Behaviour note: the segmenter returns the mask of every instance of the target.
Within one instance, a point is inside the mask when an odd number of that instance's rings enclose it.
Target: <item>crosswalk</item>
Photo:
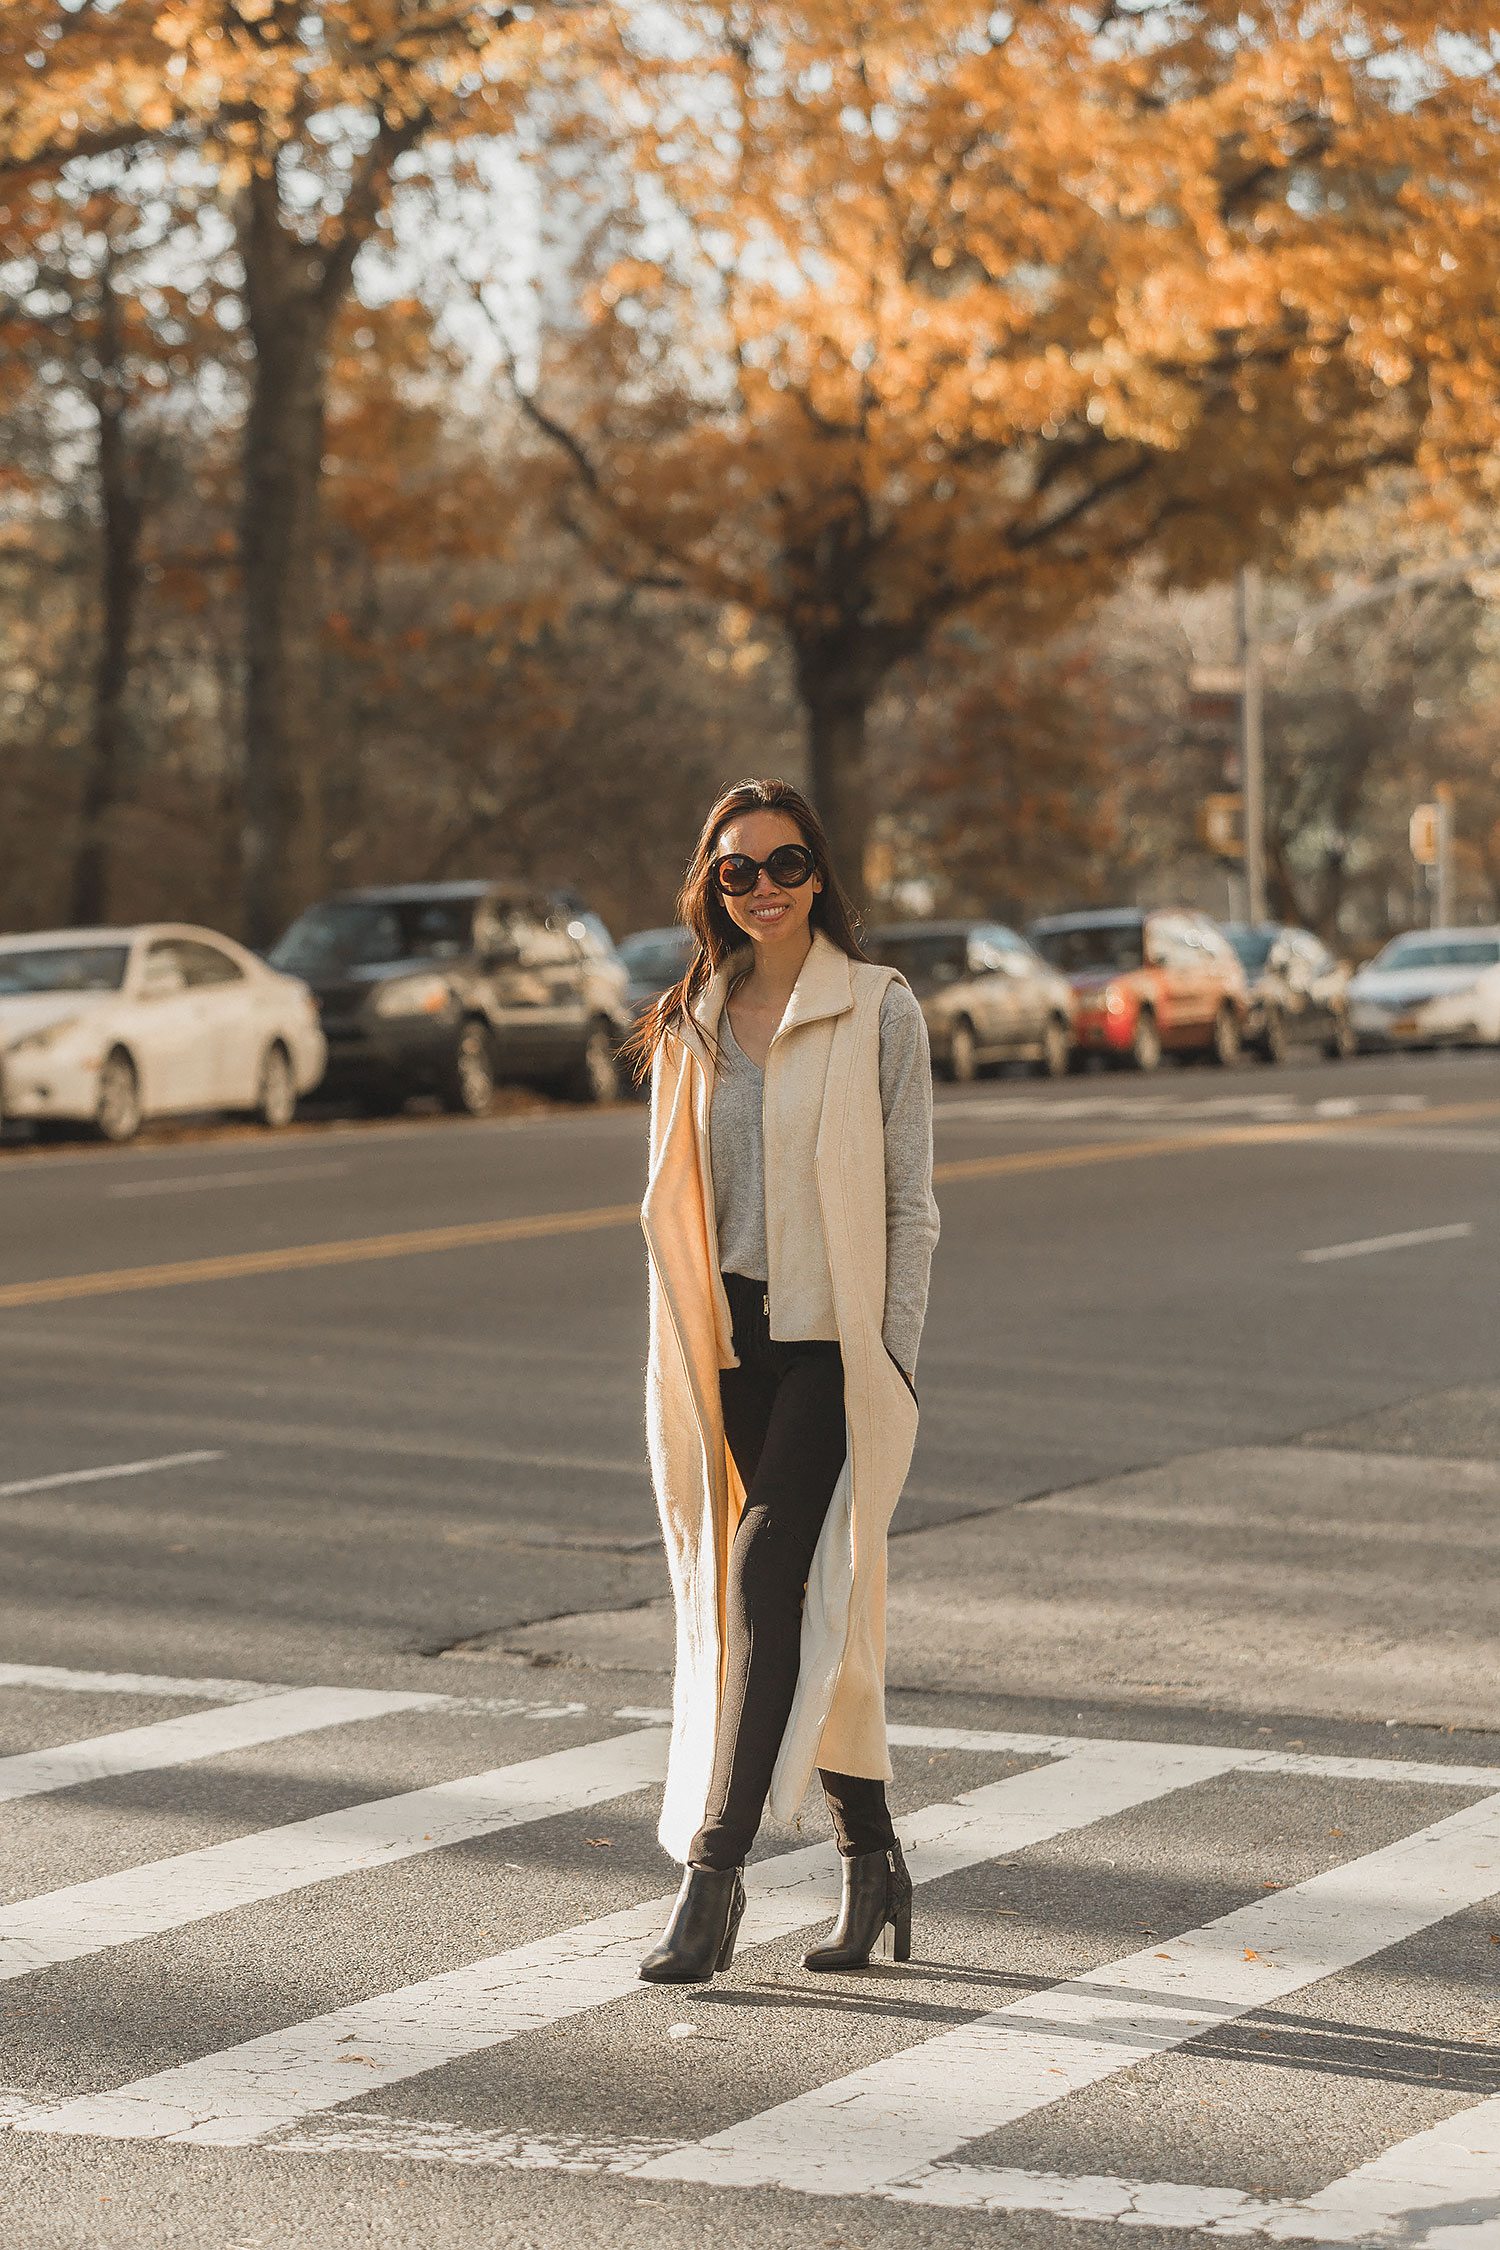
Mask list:
[[[991,1774],[900,1818],[915,1883],[938,1902],[943,1884],[1131,1816],[1201,1807],[1227,1786],[1373,1790],[1397,1809],[1387,1840],[1346,1858],[1331,1828],[1322,1867],[1085,1968],[935,2024],[918,2009],[895,2044],[703,2128],[619,2134],[407,2113],[399,2096],[412,2082],[522,2041],[588,2037],[619,2014],[660,2004],[635,1974],[670,1905],[671,1888],[556,1927],[541,1926],[494,1951],[383,1990],[365,1991],[357,1946],[331,1972],[349,1996],[315,2014],[59,2098],[16,2086],[0,2092],[0,2126],[16,2138],[95,2139],[520,2169],[987,2213],[1045,2212],[1067,2219],[1292,2241],[1450,2245],[1479,2250],[1500,2246],[1500,2096],[1459,2105],[1307,2195],[1093,2172],[1081,2143],[1077,2170],[986,2162],[995,2136],[1117,2086],[1324,1982],[1410,1945],[1500,1894],[1500,1767],[1324,1755],[1295,1749],[915,1726],[893,1727],[895,1745]],[[528,1754],[487,1770],[230,1836],[0,1903],[0,1981],[26,1979],[213,1924],[232,1961],[239,1915],[483,1839],[630,1802],[637,1821],[665,1771],[666,1712],[380,1689],[295,1687],[0,1666],[4,1689],[193,1699],[204,1709],[0,1759],[0,1797],[36,1800],[135,1775],[175,1776],[187,1804],[206,1760],[315,1734],[327,1746],[381,1721],[438,1729],[461,1716],[525,1723]],[[732,1983],[765,1978],[765,1954],[824,1923],[837,1885],[830,1846],[772,1850],[756,1860]],[[1443,1810],[1408,1828],[1398,1811],[1414,1790]],[[536,1751],[535,1727],[556,1723],[585,1738]],[[880,1991],[898,2009],[904,1970]]]

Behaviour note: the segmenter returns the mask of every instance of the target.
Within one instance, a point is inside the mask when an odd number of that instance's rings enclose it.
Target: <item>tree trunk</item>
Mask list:
[[[126,702],[133,628],[138,598],[142,500],[129,455],[124,403],[118,378],[118,309],[108,268],[101,277],[99,354],[101,373],[93,393],[98,429],[96,467],[100,514],[100,629],[89,740],[80,800],[77,844],[72,875],[70,917],[76,925],[104,923],[108,916],[110,824],[122,792],[126,754]]]
[[[830,668],[812,652],[798,655],[795,675],[807,722],[809,794],[826,828],[833,864],[843,885],[856,905],[863,905],[867,890],[867,856],[873,820],[865,769],[867,716],[874,688],[858,671]]]
[[[322,259],[282,226],[277,181],[273,173],[255,178],[247,192],[241,242],[254,361],[244,443],[241,548],[244,605],[245,691],[241,858],[244,930],[252,946],[269,943],[306,900],[314,877],[315,853],[308,820],[320,743],[322,607],[319,579],[319,507],[326,412],[327,311],[324,303]]]

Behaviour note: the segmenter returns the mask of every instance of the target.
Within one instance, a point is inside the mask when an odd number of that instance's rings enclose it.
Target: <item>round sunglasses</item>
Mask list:
[[[717,886],[727,895],[736,897],[748,895],[755,887],[762,868],[778,888],[797,889],[810,880],[816,869],[815,855],[805,845],[787,844],[776,848],[762,861],[743,853],[728,853],[713,863],[712,874]]]

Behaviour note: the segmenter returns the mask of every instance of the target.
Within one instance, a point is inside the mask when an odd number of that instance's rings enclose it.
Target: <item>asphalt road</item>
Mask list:
[[[1500,1673],[1496,1633],[1500,1068],[1468,1055],[943,1089],[937,1130],[943,1235],[918,1381],[924,1425],[893,1548],[890,1665],[901,1821],[919,1886],[914,1963],[813,1984],[797,1963],[835,1888],[818,1813],[760,1844],[741,1959],[710,1991],[671,1997],[632,1982],[673,1873],[652,1840],[671,1643],[641,1438],[640,1110],[166,1136],[129,1150],[0,1150],[0,1496],[7,1566],[0,1583],[0,1957],[8,2250],[90,2245],[647,2245],[1101,2243],[1127,2222],[1150,2237],[1500,2245]]]

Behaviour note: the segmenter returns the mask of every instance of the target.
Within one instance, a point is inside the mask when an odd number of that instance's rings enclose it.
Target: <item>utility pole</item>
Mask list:
[[[1264,921],[1267,914],[1265,844],[1266,822],[1263,717],[1263,676],[1261,642],[1261,587],[1259,571],[1252,564],[1241,567],[1238,582],[1238,632],[1241,681],[1239,723],[1247,920],[1254,925]]]
[[[1453,787],[1449,782],[1440,782],[1434,788],[1433,795],[1436,808],[1435,927],[1446,928],[1453,926],[1455,916]]]

